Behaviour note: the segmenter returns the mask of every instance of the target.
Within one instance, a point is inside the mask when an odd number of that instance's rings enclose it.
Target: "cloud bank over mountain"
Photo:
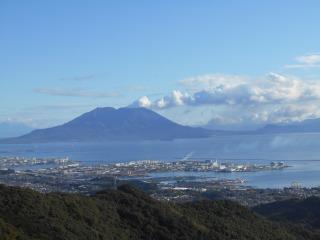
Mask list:
[[[179,81],[182,90],[174,90],[169,94],[160,98],[153,100],[146,96],[143,96],[131,104],[131,107],[143,107],[152,109],[158,111],[167,112],[174,108],[184,107],[192,111],[197,108],[201,107],[204,111],[210,111],[211,115],[207,120],[218,119],[227,121],[232,117],[233,121],[270,122],[275,122],[298,121],[319,116],[319,111],[317,106],[320,101],[320,82],[303,79],[290,75],[284,75],[276,73],[270,73],[265,76],[259,77],[254,77],[218,74],[197,76]]]

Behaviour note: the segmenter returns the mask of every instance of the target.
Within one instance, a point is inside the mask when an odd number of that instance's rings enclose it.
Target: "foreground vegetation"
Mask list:
[[[176,204],[156,201],[145,194],[127,185],[122,186],[117,190],[110,190],[101,192],[89,197],[72,194],[64,194],[58,193],[42,194],[31,190],[4,186],[0,184],[0,240],[70,240],[139,239],[153,239],[157,240],[176,239],[192,240],[199,239],[215,239],[219,240],[230,239],[245,240],[294,239],[320,239],[316,232],[303,228],[298,228],[294,225],[284,224],[270,221],[263,217],[257,215],[248,209],[230,201],[205,201],[192,203]]]

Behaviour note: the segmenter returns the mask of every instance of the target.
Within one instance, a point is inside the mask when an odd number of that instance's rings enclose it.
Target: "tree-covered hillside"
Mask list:
[[[31,190],[4,186],[0,184],[0,240],[14,239],[29,240],[68,240],[141,239],[170,240],[179,239],[183,240],[208,239],[266,240],[275,239],[320,239],[315,234],[302,230],[298,233],[292,233],[290,228],[284,227],[256,215],[250,210],[235,203],[227,201],[209,201],[181,204],[175,204],[156,201],[145,194],[127,185],[122,186],[117,190],[111,190],[100,192],[93,196],[88,197],[72,194],[64,194],[58,193],[42,194]]]
[[[286,223],[302,225],[307,228],[312,229],[316,229],[320,230],[320,198],[316,197],[312,197],[305,199],[301,200],[297,199],[293,199],[284,201],[280,201],[276,202],[255,207],[254,210],[260,214],[265,216],[271,220],[278,221],[284,223]]]

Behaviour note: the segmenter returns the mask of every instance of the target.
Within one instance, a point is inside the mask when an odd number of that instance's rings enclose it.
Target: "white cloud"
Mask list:
[[[130,105],[130,107],[142,107],[154,109],[161,109],[184,105],[190,101],[191,99],[189,95],[189,94],[176,90],[174,90],[170,95],[162,97],[161,98],[154,101],[151,101],[147,96],[143,96],[141,97]]]
[[[320,67],[320,54],[316,53],[317,54],[310,54],[296,57],[295,60],[298,63],[294,64],[285,65],[285,68],[316,68]]]
[[[257,112],[252,115],[251,119],[255,121],[256,122],[268,122],[272,123],[291,122],[301,121],[306,119],[319,117],[320,113],[316,105],[303,105],[295,104],[297,105],[290,104],[292,105],[276,106],[271,107],[273,108],[263,109],[258,109],[255,111]]]
[[[137,106],[142,107],[148,108],[151,107],[151,103],[152,104],[148,97],[146,96],[142,96],[144,97],[139,98],[137,102]]]
[[[262,123],[292,121],[298,121],[308,118],[312,118],[320,116],[320,111],[315,107],[320,105],[320,82],[307,80],[292,76],[274,73],[270,73],[265,76],[254,78],[240,76],[224,75],[207,75],[199,76],[180,81],[182,90],[175,90],[171,93],[157,99],[151,99],[144,97],[136,101],[132,106],[141,107],[146,107],[158,111],[174,120],[184,124],[205,123],[213,119],[220,119],[220,121],[229,121],[233,119],[237,122]],[[185,109],[182,111],[176,111],[180,108]],[[201,111],[196,111],[196,109],[201,109]]]
[[[296,60],[301,63],[306,64],[315,64],[320,63],[320,54],[309,54],[311,55],[306,55],[297,57]]]
[[[258,79],[255,81],[249,81],[245,82],[243,78],[235,76],[234,79],[243,79],[240,81],[230,83],[230,77],[226,78],[226,83],[223,83],[222,78],[219,78],[219,83],[210,80],[206,81],[208,79],[206,75],[204,79],[199,76],[191,81],[187,81],[188,85],[196,85],[199,89],[202,83],[206,82],[199,91],[187,92],[183,92],[175,89],[171,94],[163,97],[154,101],[152,101],[146,97],[143,97],[138,100],[137,106],[152,108],[168,108],[177,106],[188,105],[194,106],[199,105],[255,105],[281,103],[289,103],[306,100],[320,100],[320,83],[304,81],[292,76],[286,76],[274,73],[271,73],[266,76]],[[186,81],[180,81],[185,85]]]

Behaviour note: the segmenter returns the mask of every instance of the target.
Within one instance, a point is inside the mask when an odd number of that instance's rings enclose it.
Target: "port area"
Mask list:
[[[236,201],[244,205],[253,206],[264,203],[293,198],[303,198],[311,196],[320,196],[320,188],[303,188],[297,183],[288,188],[274,189],[258,189],[247,185],[245,181],[239,178],[234,179],[200,176],[181,176],[175,173],[190,172],[204,173],[213,172],[246,172],[269,171],[280,171],[285,168],[290,167],[283,162],[271,162],[268,164],[248,164],[229,162],[221,162],[217,160],[186,160],[167,162],[163,161],[151,160],[132,161],[123,163],[85,165],[67,158],[31,158],[31,159],[20,157],[0,157],[0,183],[13,186],[28,187],[44,193],[51,192],[69,192],[90,195],[105,189],[115,188],[120,185],[125,184],[130,184],[144,191],[153,197],[160,200],[167,201],[181,202],[208,199],[227,199]]]

